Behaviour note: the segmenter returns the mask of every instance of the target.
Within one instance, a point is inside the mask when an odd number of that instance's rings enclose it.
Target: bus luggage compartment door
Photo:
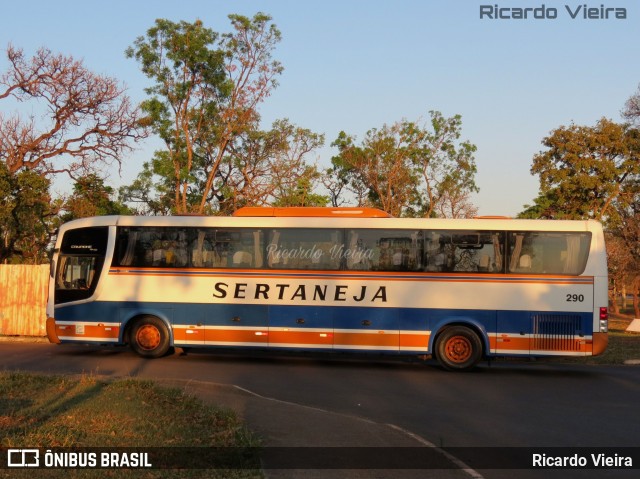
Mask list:
[[[269,347],[280,348],[309,349],[333,349],[333,309],[328,307],[274,306],[269,306]]]

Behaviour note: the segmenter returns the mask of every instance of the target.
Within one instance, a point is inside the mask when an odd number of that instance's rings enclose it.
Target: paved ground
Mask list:
[[[365,419],[264,397],[236,386],[189,380],[156,381],[170,387],[177,387],[209,404],[231,409],[243,420],[246,426],[260,437],[265,447],[294,447],[317,448],[320,455],[323,448],[367,447],[378,448],[381,454],[393,454],[393,448],[430,448],[430,453],[440,457],[449,464],[449,468],[421,470],[411,469],[377,470],[355,469],[264,469],[265,476],[269,479],[366,479],[395,479],[399,477],[406,479],[482,479],[482,475],[475,471],[467,469],[465,465],[424,439],[393,425],[373,422]],[[48,342],[46,338],[0,337],[0,341],[31,342]]]
[[[380,448],[381,453],[392,453],[394,447],[435,447],[427,441],[392,425],[377,423],[360,418],[338,414],[326,411],[263,397],[237,387],[188,380],[178,381],[162,381],[166,386],[178,387],[206,402],[232,409],[245,421],[246,425],[260,436],[267,447],[372,447]],[[464,469],[464,464],[456,463],[456,459],[437,449],[438,453],[461,469],[397,470],[340,470],[324,469],[320,470],[266,469],[265,474],[270,479],[309,478],[378,478],[382,479],[402,477],[403,479],[424,478],[460,479],[481,478],[480,474],[474,471]]]

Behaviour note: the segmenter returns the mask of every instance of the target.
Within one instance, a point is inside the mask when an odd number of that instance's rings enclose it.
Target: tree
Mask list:
[[[172,196],[174,192],[170,174],[157,181],[155,173],[156,169],[155,164],[158,159],[158,151],[152,162],[145,162],[141,171],[133,182],[129,185],[122,186],[119,190],[119,201],[126,204],[132,203],[136,205],[134,209],[136,214],[143,215],[170,215],[174,202]],[[170,160],[164,162],[169,164]]]
[[[472,202],[470,198],[471,191],[458,189],[454,189],[452,190],[446,190],[442,193],[439,201],[435,209],[435,213],[437,217],[446,218],[472,218],[478,215],[478,209]]]
[[[316,167],[307,162],[308,157],[324,144],[324,136],[294,125],[285,119],[275,121],[270,131],[249,130],[239,136],[229,149],[229,153],[221,164],[217,180],[219,184],[215,188],[220,211],[225,214],[230,214],[241,206],[272,204],[276,206],[324,206],[327,201],[326,197],[313,193],[315,183],[319,180],[320,175]]]
[[[59,201],[52,201],[49,192],[49,180],[36,171],[23,169],[12,175],[4,162],[0,162],[0,264],[7,263],[24,263],[39,264],[47,260],[46,249],[59,223],[57,215],[59,208]]]
[[[123,87],[114,79],[91,72],[78,60],[42,48],[29,60],[22,50],[9,45],[6,52],[9,67],[0,77],[0,96],[6,113],[14,106],[33,112],[26,118],[17,111],[12,114],[0,113],[0,221],[0,262],[39,262],[45,260],[47,247],[59,221],[60,200],[52,200],[48,190],[51,176],[61,172],[74,178],[99,169],[101,165],[116,163],[121,164],[123,154],[131,149],[131,144],[145,137],[146,133],[139,121],[138,110],[132,107]]]
[[[629,124],[619,124],[603,118],[593,127],[572,125],[555,129],[542,143],[548,148],[533,157],[532,173],[540,175],[540,193],[533,206],[529,206],[518,216],[530,218],[573,219],[594,219],[602,221],[606,225],[609,275],[612,285],[610,292],[613,308],[617,311],[617,297],[627,291],[633,292],[636,314],[640,313],[638,303],[640,276],[639,250],[640,228],[640,131]]]
[[[235,138],[233,143],[228,146],[227,151],[219,166],[213,190],[215,194],[208,202],[208,213],[231,214],[242,206],[271,204],[280,206],[325,205],[328,199],[313,192],[320,179],[316,166],[309,163],[309,158],[324,142],[323,136],[292,124],[287,119],[274,121],[271,130],[265,131],[255,129],[247,130]],[[172,161],[166,151],[158,151],[150,162],[144,164],[143,170],[132,184],[120,189],[120,201],[139,203],[141,213],[159,215],[170,214],[173,209]],[[205,183],[204,178],[199,178],[188,188],[186,201],[194,206],[202,196]]]
[[[630,97],[627,101],[623,113],[624,118],[637,126],[640,126],[640,87],[639,85],[637,92]]]
[[[518,218],[525,219],[547,219],[562,218],[564,214],[563,211],[563,204],[559,203],[557,195],[555,190],[549,190],[543,194],[541,193],[534,201],[534,205],[524,205],[525,210],[517,215]]]
[[[640,317],[640,194],[636,193],[634,200],[625,208],[619,210],[620,221],[609,233],[607,239],[607,249],[610,279],[614,286],[613,292],[614,308],[617,309],[615,294],[621,294],[625,301],[627,293],[632,293],[635,317]]]
[[[548,148],[533,157],[532,174],[538,174],[540,179],[540,198],[535,202],[539,206],[545,206],[547,217],[571,219],[589,219],[605,220],[610,224],[615,224],[619,219],[619,210],[627,207],[633,200],[638,191],[637,186],[640,175],[640,132],[626,125],[618,124],[603,118],[593,127],[572,125],[568,127],[559,127],[543,140],[543,145]]]
[[[355,138],[342,132],[332,145],[338,148],[340,154],[332,159],[334,172],[348,181],[352,189],[359,197],[359,206],[371,205],[380,208],[394,216],[400,216],[407,207],[419,201],[417,173],[411,164],[409,149],[413,148],[412,139],[403,135],[404,126],[401,122],[390,126],[385,125],[380,129],[373,129],[368,131],[360,147],[355,145]]]
[[[0,100],[12,99],[18,103],[29,102],[29,108],[36,113],[25,119],[17,113],[7,117],[0,112],[0,159],[5,163],[10,174],[25,170],[36,170],[42,175],[65,172],[72,176],[79,172],[93,171],[100,164],[121,163],[124,152],[131,149],[130,144],[145,137],[145,133],[139,122],[138,111],[132,107],[129,98],[114,79],[93,73],[83,66],[82,62],[61,54],[57,55],[42,47],[29,61],[21,50],[9,45],[7,52],[9,68],[0,78]]]
[[[166,152],[156,156],[156,161],[152,164],[154,173],[171,179],[173,187],[173,211],[180,213],[192,211],[203,213],[219,192],[215,188],[220,166],[230,146],[238,136],[255,127],[259,118],[257,108],[277,84],[276,78],[282,71],[280,64],[272,59],[272,52],[280,38],[280,33],[267,15],[258,12],[252,19],[238,15],[229,15],[234,32],[221,35],[203,26],[202,21],[176,23],[166,20],[156,20],[155,26],[149,29],[146,37],[139,37],[126,53],[140,62],[143,72],[156,83],[146,91],[153,97],[141,104],[148,117],[149,124],[165,143]],[[172,167],[169,172],[166,162]]]
[[[63,210],[67,212],[61,216],[64,222],[75,219],[94,216],[129,214],[133,214],[133,211],[124,204],[113,199],[114,193],[114,189],[104,184],[104,179],[94,174],[90,174],[78,179],[75,184],[73,194],[63,203]]]
[[[329,197],[314,192],[315,183],[319,180],[321,174],[315,167],[307,166],[304,170],[294,181],[289,181],[280,188],[271,204],[276,207],[325,207],[329,202]]]
[[[423,179],[426,196],[426,205],[423,200],[422,216],[431,217],[438,208],[443,215],[448,211],[455,217],[468,217],[475,214],[476,208],[471,205],[469,198],[470,193],[479,191],[475,183],[475,175],[477,171],[474,156],[476,146],[467,141],[459,142],[462,124],[462,118],[459,114],[446,119],[440,112],[431,111],[431,127],[433,131],[423,130],[423,149],[415,160]]]
[[[361,206],[366,204],[378,207],[395,216],[420,216],[429,217],[438,214],[465,215],[472,214],[473,208],[469,201],[469,193],[477,190],[474,179],[476,168],[473,155],[477,148],[469,142],[460,142],[461,128],[461,117],[457,115],[446,119],[440,112],[430,111],[431,120],[429,126],[405,120],[368,131],[360,146],[355,145],[355,138],[342,132],[332,145],[338,148],[339,154],[332,159],[333,167],[327,172],[334,179],[328,183],[334,205],[340,201],[337,196],[346,188],[354,195]]]

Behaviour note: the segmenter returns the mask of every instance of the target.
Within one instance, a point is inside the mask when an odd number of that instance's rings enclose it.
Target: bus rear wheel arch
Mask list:
[[[171,348],[170,341],[170,334],[167,325],[160,318],[153,316],[143,316],[133,320],[131,327],[130,325],[128,338],[131,349],[140,356],[148,358],[158,358],[166,355]]]
[[[435,347],[436,357],[441,366],[447,370],[456,371],[462,371],[471,369],[481,360],[483,353],[482,343],[477,333],[472,329],[466,326],[457,325],[446,327],[437,337]]]

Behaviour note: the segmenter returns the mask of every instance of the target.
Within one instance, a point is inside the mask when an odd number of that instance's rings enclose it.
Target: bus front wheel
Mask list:
[[[436,345],[437,358],[439,362],[445,369],[461,371],[473,368],[480,360],[482,356],[482,344],[477,334],[469,328],[464,326],[451,326],[443,331],[438,337]]]
[[[170,341],[168,328],[164,322],[158,318],[151,316],[139,318],[133,325],[130,334],[130,345],[133,351],[142,357],[153,358],[158,358],[164,356],[170,350]]]

